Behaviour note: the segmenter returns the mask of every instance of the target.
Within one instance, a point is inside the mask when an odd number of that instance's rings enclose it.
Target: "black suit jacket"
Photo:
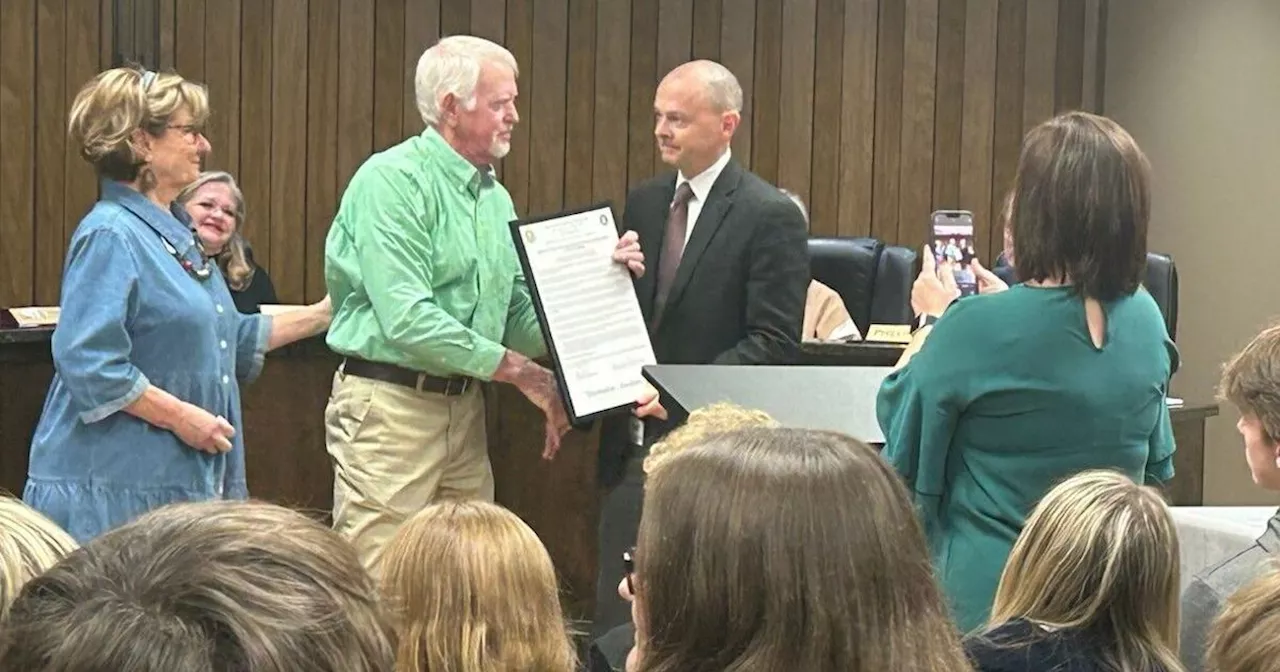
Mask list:
[[[810,275],[806,226],[802,213],[787,196],[731,159],[711,187],[686,245],[658,329],[650,334],[658,363],[669,364],[765,365],[791,363],[797,354]],[[647,272],[634,282],[640,307],[647,323],[653,320],[657,270],[660,266],[668,211],[675,193],[676,173],[663,174],[635,187],[628,196],[621,228],[638,232]],[[627,418],[610,418],[601,428],[600,480],[608,487],[620,480],[628,454]],[[663,435],[684,418],[673,417],[667,422],[649,422],[646,427],[646,443]]]

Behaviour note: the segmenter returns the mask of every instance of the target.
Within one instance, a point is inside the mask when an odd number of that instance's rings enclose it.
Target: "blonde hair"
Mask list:
[[[36,672],[59,670],[129,670],[133,672],[167,672],[171,670],[252,670],[256,672],[391,672],[394,662],[394,645],[377,600],[375,586],[363,569],[352,546],[330,529],[290,509],[259,502],[212,501],[167,505],[92,540],[29,584],[13,605],[0,647],[0,668]]]
[[[1137,485],[1121,473],[1093,469],[1067,479],[1048,492],[1029,517],[1008,558],[993,603],[990,630],[1019,618],[1053,629],[1090,630],[1108,642],[1101,668],[1118,672],[1136,672],[1159,668],[1172,672],[1184,669],[1178,659],[1180,562],[1178,538],[1169,508],[1155,489]]]
[[[1205,667],[1211,672],[1254,672],[1273,669],[1280,656],[1280,598],[1280,569],[1274,568],[1270,571],[1251,581],[1227,598],[1224,607],[1211,626],[1208,634]]]
[[[242,292],[250,285],[256,271],[256,266],[248,261],[247,245],[239,230],[245,221],[246,211],[242,192],[232,175],[223,171],[207,171],[201,173],[197,179],[183,188],[174,200],[185,208],[188,203],[202,187],[213,183],[227,185],[235,203],[235,211],[236,227],[224,248],[212,256],[224,274],[231,289]]]
[[[705,442],[710,436],[736,430],[754,427],[775,427],[779,424],[765,412],[741,407],[727,402],[719,402],[692,411],[684,423],[669,433],[660,441],[654,443],[643,463],[643,469],[646,474],[651,474],[674,454]]]
[[[1280,440],[1280,324],[1263,330],[1225,364],[1218,388],[1218,398],[1233,404],[1241,413],[1257,417],[1270,443]]]
[[[551,672],[570,672],[576,665],[576,655],[563,615],[553,563],[538,537],[519,517],[498,505],[476,500],[440,502],[423,509],[400,528],[382,556],[381,591],[398,635],[397,672],[433,672],[451,670],[535,670]]]
[[[6,494],[0,494],[0,622],[5,621],[10,605],[27,582],[40,575],[78,547],[73,538],[49,519],[20,500]]]
[[[145,184],[153,179],[136,153],[131,141],[134,132],[140,129],[154,136],[162,135],[175,114],[185,109],[191,117],[193,126],[200,127],[206,123],[209,112],[206,88],[172,73],[155,73],[131,67],[121,67],[102,72],[83,86],[72,103],[68,120],[68,131],[71,141],[84,159],[93,165],[100,176],[124,182],[132,182],[142,177]]]

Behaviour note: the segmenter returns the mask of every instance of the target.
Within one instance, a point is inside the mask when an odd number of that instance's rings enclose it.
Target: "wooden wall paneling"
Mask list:
[[[207,38],[206,13],[207,0],[176,0],[176,12],[174,24],[178,38],[174,43],[174,65],[178,73],[190,80],[201,82],[206,80],[206,42]],[[218,11],[207,18],[215,22],[227,20],[227,16]],[[175,0],[160,0],[171,3]],[[162,44],[162,54],[165,45]]]
[[[778,171],[775,183],[796,193],[807,204],[811,199],[810,185],[813,155],[814,123],[816,24],[817,0],[787,0],[783,7],[782,22],[778,120]]]
[[[902,121],[897,244],[920,250],[926,241],[932,208],[932,186],[936,88],[937,54],[939,31],[939,0],[906,0],[906,10],[902,84]]]
[[[655,139],[653,135],[654,125],[654,100],[658,79],[657,68],[658,6],[656,2],[632,2],[632,24],[628,150],[628,185],[633,187],[655,174]]]
[[[104,51],[104,68],[121,65],[127,60],[133,60],[134,42],[133,30],[134,24],[134,0],[102,0],[103,14],[111,17],[110,23],[104,22],[102,39]]]
[[[471,0],[471,34],[488,39],[501,45],[505,40],[505,26],[506,4],[505,0]],[[504,180],[504,161],[498,161],[494,167],[496,176],[499,181]],[[595,0],[589,0],[592,4]]]
[[[175,50],[176,8],[177,0],[158,0],[158,26],[159,54],[158,65],[161,70],[175,70]]]
[[[47,306],[58,304],[62,262],[65,252],[63,225],[66,196],[66,94],[64,81],[68,51],[66,40],[68,35],[66,0],[39,0],[36,8],[35,25],[35,71],[43,75],[34,79],[35,168],[34,187],[34,303]]]
[[[401,66],[405,59],[405,35],[402,29],[406,16],[406,0],[377,0],[375,7],[375,19],[373,65],[373,151],[379,151],[403,141],[404,87]]]
[[[1092,112],[1098,112],[1099,84],[1102,79],[1099,75],[1100,37],[1102,30],[1101,18],[1103,0],[1085,0],[1083,35],[1082,90],[1081,109]]]
[[[271,165],[270,160],[272,109],[272,22],[274,0],[245,0],[241,6],[240,59],[244,66],[240,73],[240,148],[238,181],[243,193],[247,215],[240,231],[254,247],[255,261],[274,273],[271,244]]]
[[[844,236],[864,236],[871,235],[872,184],[876,107],[876,88],[879,0],[847,0],[844,8],[840,135],[840,170],[838,234]]]
[[[35,89],[35,49],[36,15],[35,0],[4,0],[4,11],[0,13],[0,147],[4,147],[0,154],[0,306],[27,305],[33,300],[35,239],[34,226],[35,101],[32,94]]]
[[[573,0],[569,5],[568,30],[568,71],[566,89],[566,130],[563,203],[565,207],[584,206],[592,202],[593,186],[594,134],[593,128],[596,100],[595,89],[597,0]]]
[[[1055,112],[1080,109],[1083,99],[1085,19],[1085,0],[1060,0],[1057,27],[1058,33],[1054,82],[1055,86]]]
[[[1089,71],[1093,78],[1093,84],[1089,90],[1093,92],[1094,97],[1090,109],[1099,114],[1105,113],[1105,78],[1107,54],[1107,22],[1109,0],[1098,0],[1096,28],[1096,36],[1093,49],[1089,53],[1093,55],[1096,61]]]
[[[404,77],[402,85],[404,108],[402,115],[402,131],[404,136],[419,134],[425,127],[416,104],[415,89],[414,83],[417,63],[425,50],[437,42],[440,37],[440,0],[409,0],[405,8],[404,45]]]
[[[1057,45],[1058,0],[1026,0],[1026,35],[1025,44],[1031,46],[1025,52],[1024,100],[1023,132],[1053,116],[1054,104]]]
[[[976,249],[990,249],[993,138],[998,20],[998,0],[968,0],[966,23],[965,54],[965,87],[962,124],[960,193],[963,208],[973,211]]]
[[[533,72],[533,12],[534,0],[507,0],[506,17],[506,46],[513,54],[520,68],[521,76],[518,81],[519,95],[517,99],[517,110],[521,120],[513,134],[510,151],[503,161],[503,182],[511,196],[518,215],[523,216],[529,214],[531,167],[531,101],[536,89]]]
[[[691,60],[692,44],[693,0],[658,0],[658,26],[654,83],[659,85],[663,78],[676,67]],[[653,173],[661,173],[665,168],[656,141],[653,147]]]
[[[375,23],[374,5],[366,0],[342,0],[340,7],[338,120],[337,181],[339,193],[344,190],[351,177],[370,154],[373,146],[373,82]]]
[[[964,79],[965,25],[967,5],[965,0],[940,0],[938,8],[938,31],[937,35],[934,138],[932,188],[932,204],[934,209],[960,209],[960,196],[959,192],[962,113],[964,94]],[[1023,0],[1008,0],[1019,3]]]
[[[534,24],[532,48],[530,116],[526,131],[530,137],[530,181],[528,214],[534,215],[556,212],[564,201],[565,165],[567,78],[568,0],[537,0],[534,4]]]
[[[159,45],[158,0],[133,0],[132,20],[133,46],[132,59],[149,69],[156,70],[159,66]]]
[[[630,65],[631,9],[627,3],[606,0],[599,3],[596,14],[595,87],[593,122],[592,169],[592,201],[611,201],[615,218],[622,219],[628,187],[627,166],[630,89],[629,71]],[[651,105],[644,109],[651,110]]]
[[[340,9],[336,3],[322,0],[311,2],[309,8],[307,72],[306,131],[306,231],[305,298],[309,303],[321,299],[327,292],[324,277],[324,249],[326,236],[336,211],[339,198],[337,175],[339,52],[332,47],[339,42]],[[412,116],[417,117],[416,108]]]
[[[897,240],[901,157],[903,63],[905,44],[905,4],[900,0],[891,0],[880,5],[876,61],[874,105],[875,112],[872,184],[871,235],[883,241]]]
[[[812,123],[812,157],[807,206],[809,211],[811,234],[817,236],[836,236],[839,230],[839,189],[841,153],[840,133],[842,64],[844,29],[843,25],[844,5],[843,0],[817,0],[816,17]]]
[[[205,0],[203,7],[205,14],[204,80],[210,95],[211,115],[206,128],[206,136],[213,149],[205,164],[206,169],[226,170],[243,182],[240,167],[241,112],[244,104],[241,98],[241,0]],[[249,129],[250,137],[261,142],[262,137],[255,129]],[[250,229],[257,213],[251,211],[248,216]],[[248,61],[256,68],[261,66],[252,61]],[[250,83],[255,82],[251,72]]]
[[[307,232],[306,219],[307,129],[306,118],[308,77],[296,75],[299,68],[306,72],[308,52],[308,3],[296,0],[281,0],[274,3],[271,35],[273,74],[271,78],[270,205],[270,233],[272,260],[268,269],[280,301],[287,304],[300,304],[305,302]],[[395,108],[399,111],[398,98]]]
[[[82,86],[93,78],[100,70],[104,51],[101,44],[101,26],[104,21],[102,4],[87,2],[66,2],[65,70],[62,78],[63,99],[68,110]],[[80,157],[78,148],[73,143],[65,142],[62,164],[65,178],[65,206],[61,222],[44,222],[37,225],[61,229],[63,241],[59,258],[59,282],[63,257],[71,236],[82,217],[89,211],[98,196],[98,182],[92,167]],[[66,113],[53,122],[65,140]]]
[[[445,36],[470,33],[471,21],[471,0],[440,0],[441,14],[441,37]]]
[[[782,32],[782,10],[783,0],[757,0],[756,7],[754,90],[752,101],[753,113],[751,170],[768,182],[777,184],[778,172],[781,90]]]
[[[744,101],[741,120],[731,144],[733,156],[746,167],[752,167],[752,139],[754,123],[754,90],[755,86],[754,67],[756,0],[725,0],[721,14],[722,25],[720,37],[720,62],[734,74],[743,90]],[[651,110],[651,104],[644,109]]]
[[[992,191],[991,196],[992,228],[986,249],[977,249],[985,263],[992,264],[1003,249],[1003,223],[999,219],[1004,200],[1011,189],[1016,172],[1023,135],[1024,61],[1025,63],[1027,6],[1024,0],[1000,0],[999,6],[996,65],[996,78],[993,143]]]
[[[722,20],[722,0],[694,0],[692,35],[692,42],[691,59],[701,59],[720,61]]]

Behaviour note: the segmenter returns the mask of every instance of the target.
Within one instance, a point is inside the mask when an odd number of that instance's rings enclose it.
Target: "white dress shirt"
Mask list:
[[[675,185],[677,189],[685,182],[689,183],[693,194],[687,206],[687,223],[685,241],[686,246],[692,233],[704,204],[715,182],[731,157],[731,151],[728,149],[707,169],[691,178],[687,178],[682,172],[678,173]]]

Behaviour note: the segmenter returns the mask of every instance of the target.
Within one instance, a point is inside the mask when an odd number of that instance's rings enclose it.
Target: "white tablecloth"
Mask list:
[[[1278,511],[1276,506],[1236,506],[1232,507],[1171,507],[1179,538],[1181,567],[1181,588],[1185,589],[1195,574],[1248,546],[1266,529],[1267,522]]]

